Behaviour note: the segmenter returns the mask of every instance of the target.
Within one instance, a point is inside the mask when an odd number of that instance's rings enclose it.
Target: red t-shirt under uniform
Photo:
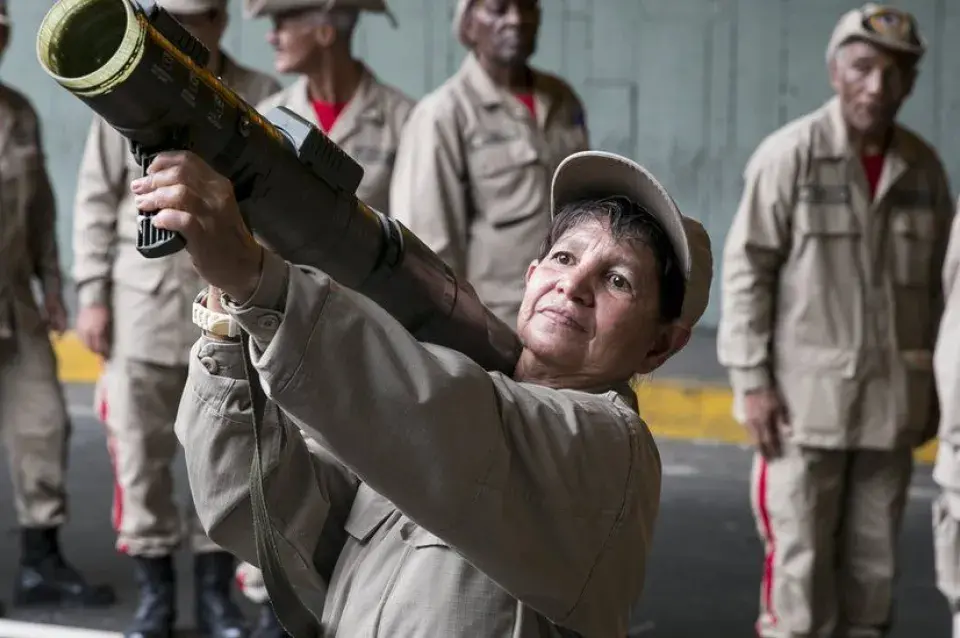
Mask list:
[[[536,119],[536,106],[534,96],[532,93],[521,93],[519,94],[515,94],[515,96],[519,101],[525,105],[530,112],[532,116]]]
[[[333,103],[316,100],[312,100],[312,104],[322,131],[326,134],[331,130],[339,116],[347,105],[347,103]]]
[[[871,200],[874,199],[879,183],[884,164],[885,154],[878,154],[876,155],[863,155],[861,159],[868,181],[870,188],[870,192]]]

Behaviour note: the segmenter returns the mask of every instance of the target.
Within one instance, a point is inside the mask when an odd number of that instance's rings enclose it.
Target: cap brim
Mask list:
[[[570,155],[561,163],[554,174],[551,190],[551,216],[563,205],[582,199],[596,197],[624,196],[645,208],[661,225],[668,237],[681,264],[686,278],[689,279],[692,267],[691,254],[682,216],[674,201],[656,178],[639,164],[621,156],[601,151],[585,151]]]

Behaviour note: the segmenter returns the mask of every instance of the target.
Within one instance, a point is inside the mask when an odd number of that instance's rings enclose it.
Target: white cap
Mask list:
[[[171,13],[177,14],[190,15],[202,14],[208,11],[216,9],[225,9],[227,5],[227,0],[157,0],[157,4],[162,8]]]
[[[686,280],[684,303],[679,320],[691,328],[700,318],[708,305],[713,266],[710,238],[703,226],[694,219],[683,216],[672,198],[658,180],[647,170],[635,162],[622,156],[602,151],[582,151],[564,158],[554,174],[551,189],[551,214],[569,202],[592,197],[624,196],[648,211],[663,228],[678,258]]]

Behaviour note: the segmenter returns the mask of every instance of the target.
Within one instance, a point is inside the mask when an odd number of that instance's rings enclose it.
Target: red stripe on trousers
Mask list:
[[[104,392],[102,389],[97,408],[99,418],[107,431],[107,447],[113,471],[114,478],[112,512],[112,525],[115,531],[119,534],[121,528],[123,513],[123,489],[118,479],[117,471],[116,452],[115,440],[110,433],[109,427],[107,427],[108,407],[108,402]],[[127,549],[124,545],[117,549],[122,553],[126,553]]]
[[[762,593],[765,608],[773,624],[777,625],[777,618],[773,608],[772,593],[773,589],[775,546],[775,539],[771,524],[767,505],[768,491],[768,463],[761,457],[760,461],[761,465],[757,488],[758,492],[757,497],[758,508],[766,544],[762,586]]]

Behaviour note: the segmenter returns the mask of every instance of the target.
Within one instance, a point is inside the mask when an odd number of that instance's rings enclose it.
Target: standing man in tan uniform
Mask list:
[[[949,604],[953,617],[952,638],[960,638],[960,214],[955,214],[942,276],[945,304],[945,308],[934,354],[934,368],[940,407],[939,444],[933,475],[942,491],[933,506],[933,522],[937,586]],[[956,208],[960,212],[960,201]]]
[[[869,4],[842,15],[828,44],[827,61],[836,96],[819,109],[783,127],[763,141],[746,166],[744,193],[724,248],[723,301],[718,347],[719,361],[730,369],[737,418],[748,428],[758,448],[752,479],[752,506],[766,551],[757,630],[764,637],[884,636],[891,621],[897,539],[911,473],[913,449],[931,437],[938,418],[931,361],[942,306],[940,276],[953,209],[945,171],[934,149],[894,120],[910,94],[925,47],[913,15],[896,9]]]
[[[109,446],[116,476],[114,516],[118,550],[134,558],[140,591],[139,607],[126,635],[132,638],[168,636],[176,620],[175,578],[172,554],[182,541],[181,516],[174,498],[171,465],[178,444],[172,427],[186,377],[189,348],[198,336],[190,315],[193,296],[203,285],[185,253],[147,260],[136,251],[136,209],[130,196],[129,183],[141,174],[124,138],[97,118],[90,130],[79,174],[74,225],[75,278],[79,296],[78,335],[90,349],[108,360],[103,386],[106,404],[100,407],[109,431]],[[195,565],[194,570],[197,623],[204,635],[226,638],[246,635],[245,621],[229,594],[234,580],[235,559],[208,539],[197,524],[192,504],[189,509]],[[226,0],[163,0],[159,3],[211,50],[210,68],[246,100],[254,104],[281,88],[275,79],[238,65],[219,48],[228,18]]]
[[[269,16],[274,24],[267,38],[275,50],[275,71],[284,74],[298,74],[298,79],[287,88],[258,105],[258,110],[264,114],[274,107],[283,106],[312,122],[364,168],[364,176],[357,193],[358,197],[370,206],[389,215],[389,189],[401,133],[415,102],[396,88],[382,82],[352,51],[353,37],[361,12],[383,13],[393,19],[384,0],[245,0],[248,17]]]
[[[21,542],[20,562],[14,585],[14,604],[20,606],[45,605],[97,606],[113,604],[115,597],[110,587],[92,587],[62,558],[57,533],[68,517],[65,483],[70,426],[48,331],[60,333],[67,327],[56,233],[56,207],[46,168],[40,127],[34,107],[25,96],[8,86],[0,84],[0,279],[0,432],[7,450]],[[6,49],[12,28],[5,0],[0,0],[0,56]],[[31,284],[39,280],[43,299],[39,308]]]
[[[573,89],[563,80],[531,68],[528,62],[535,49],[541,16],[539,0],[459,0],[453,25],[454,33],[470,52],[457,74],[419,102],[411,116],[399,152],[391,196],[391,213],[436,252],[457,274],[473,284],[482,301],[510,326],[515,324],[523,292],[523,277],[549,226],[549,189],[552,173],[566,156],[589,147],[583,107]]]
[[[268,16],[274,24],[267,37],[275,52],[275,70],[282,74],[296,73],[299,77],[290,86],[259,104],[257,109],[263,113],[280,106],[286,107],[314,124],[364,167],[364,175],[357,192],[358,197],[370,206],[389,215],[389,190],[402,130],[415,102],[397,89],[380,81],[366,64],[354,56],[352,49],[353,37],[361,12],[382,13],[396,23],[384,0],[246,0],[246,15],[252,18]],[[247,597],[262,606],[255,637],[268,638],[285,636],[269,604],[260,571],[245,562],[238,570],[238,581]]]

